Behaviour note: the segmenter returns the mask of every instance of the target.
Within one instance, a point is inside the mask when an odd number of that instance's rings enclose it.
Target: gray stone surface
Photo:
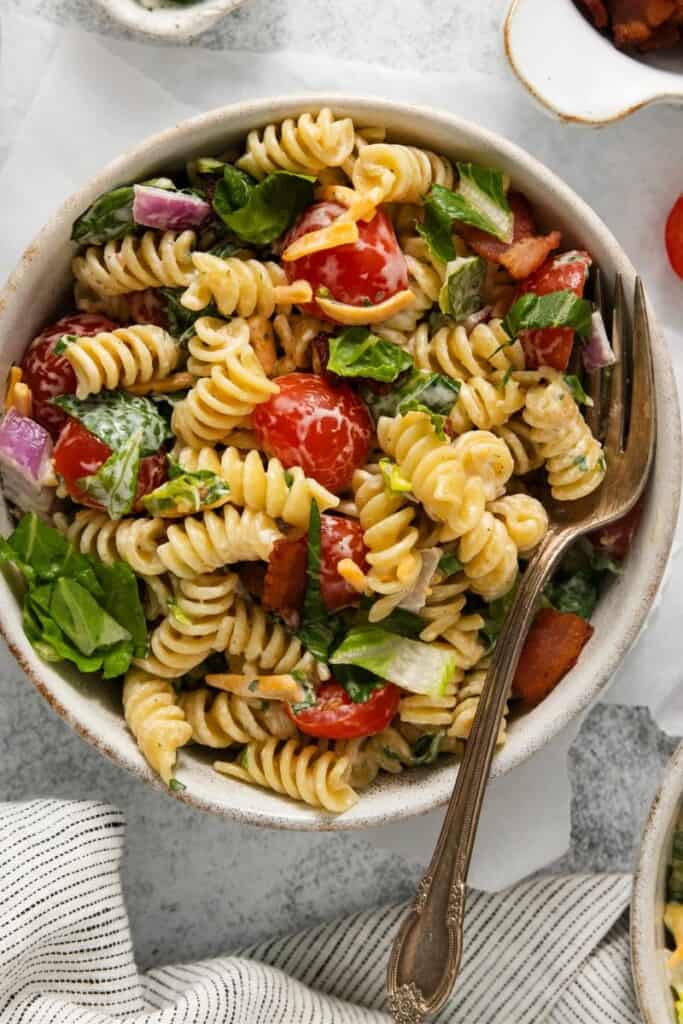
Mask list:
[[[382,902],[408,897],[419,867],[354,835],[282,834],[238,826],[210,818],[164,797],[96,754],[51,712],[5,651],[0,652],[0,796],[15,800],[47,795],[105,799],[125,809],[129,826],[124,879],[140,965],[213,955],[240,944]],[[414,69],[453,70],[449,42],[461,32],[490,41],[497,31],[499,14],[472,9],[478,5],[450,0],[378,0],[372,5],[356,0],[337,5],[308,0],[253,0],[198,41],[201,45],[267,50],[286,47]],[[676,742],[660,733],[645,710],[606,705],[596,707],[586,720],[571,755],[572,801],[572,850],[552,869],[560,871],[630,870],[641,825],[665,763]],[[118,31],[90,0],[4,0],[5,4],[109,33]],[[482,48],[472,47],[472,66],[482,59]]]

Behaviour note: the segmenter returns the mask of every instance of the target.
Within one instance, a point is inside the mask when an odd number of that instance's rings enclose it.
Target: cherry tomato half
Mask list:
[[[63,355],[54,355],[53,348],[64,334],[91,336],[101,332],[114,330],[118,325],[97,314],[75,314],[61,319],[41,332],[33,341],[25,354],[21,365],[24,381],[31,389],[33,400],[32,418],[45,427],[56,440],[67,419],[67,413],[51,403],[51,399],[63,394],[70,394],[76,392],[76,377],[72,366]]]
[[[329,739],[349,739],[373,735],[382,731],[391,721],[397,712],[400,698],[400,691],[392,682],[374,691],[366,702],[354,703],[340,684],[331,680],[318,688],[316,704],[295,714],[287,704],[290,717],[301,731],[308,735]]]
[[[671,210],[666,223],[665,238],[668,257],[672,268],[679,277],[683,278],[683,192],[678,198]]]
[[[408,286],[407,266],[391,221],[384,211],[379,210],[370,222],[358,221],[359,237],[357,242],[332,248],[283,264],[289,281],[305,279],[315,292],[325,287],[337,301],[357,306],[380,303]],[[346,211],[339,203],[325,201],[313,205],[303,212],[284,240],[285,248],[302,235],[326,227]],[[302,307],[307,312],[326,319],[314,300]]]
[[[582,297],[590,266],[592,261],[587,252],[573,251],[561,254],[548,260],[532,275],[520,284],[517,295],[532,293],[540,296],[563,290],[572,290],[578,297]],[[522,332],[520,338],[525,353],[527,369],[536,369],[544,364],[560,371],[566,370],[571,355],[574,339],[574,331],[569,328],[545,328]]]
[[[53,451],[54,465],[57,473],[63,477],[69,494],[76,502],[95,509],[103,509],[102,505],[85,493],[77,484],[78,479],[95,473],[111,454],[111,449],[96,437],[75,419],[70,418],[61,433]],[[134,511],[142,511],[139,504],[141,497],[160,486],[167,479],[167,462],[165,454],[161,452],[141,459]]]
[[[358,602],[358,593],[338,574],[337,565],[343,559],[348,558],[354,561],[364,572],[368,568],[362,528],[357,520],[345,519],[331,515],[322,515],[321,520],[321,562],[320,577],[322,598],[328,610],[333,611]]]
[[[354,471],[365,463],[373,437],[373,427],[367,407],[348,385],[332,386],[324,377],[311,373],[291,373],[275,379],[281,391],[256,407],[251,419],[259,447],[280,460],[287,469],[299,465],[305,473],[333,492],[338,493],[349,485]]]

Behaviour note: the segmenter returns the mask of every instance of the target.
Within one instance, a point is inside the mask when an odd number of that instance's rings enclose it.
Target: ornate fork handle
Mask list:
[[[511,684],[526,636],[544,586],[562,554],[577,532],[554,527],[546,536],[521,579],[516,598],[500,634],[486,680],[472,730],[432,860],[418,887],[413,907],[402,924],[392,950],[388,972],[389,1007],[397,1024],[417,1024],[427,1016],[437,1013],[446,1002],[459,969],[462,951],[465,904],[465,885],[480,813],[499,730]]]

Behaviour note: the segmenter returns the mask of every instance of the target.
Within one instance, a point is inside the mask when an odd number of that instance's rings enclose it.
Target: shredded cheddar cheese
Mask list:
[[[22,369],[16,365],[10,368],[9,382],[4,404],[6,412],[13,408],[20,415],[26,417],[30,417],[32,413],[32,393],[30,387],[22,381],[23,374]]]
[[[337,573],[355,590],[362,595],[367,592],[367,583],[365,575],[356,562],[349,558],[344,558],[337,563]]]
[[[316,301],[321,310],[331,319],[338,323],[351,326],[364,325],[379,323],[406,309],[410,308],[416,304],[415,294],[411,290],[407,289],[398,292],[390,298],[376,305],[364,306],[355,306],[338,302],[332,299],[316,295]]]
[[[258,698],[296,703],[304,699],[305,694],[303,685],[290,674],[272,675],[260,675],[248,674],[211,674],[206,676],[206,683],[211,687],[239,695],[246,698]]]
[[[359,233],[357,225],[351,221],[344,221],[340,218],[327,227],[307,233],[294,241],[282,254],[282,261],[290,262],[317,252],[358,241]]]

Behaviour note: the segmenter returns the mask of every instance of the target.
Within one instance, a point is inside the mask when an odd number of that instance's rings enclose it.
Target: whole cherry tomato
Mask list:
[[[678,198],[671,210],[666,223],[665,234],[666,247],[671,267],[678,276],[683,278],[683,192]]]
[[[358,602],[358,593],[338,574],[337,565],[343,559],[348,558],[355,562],[364,572],[368,568],[362,527],[358,521],[325,514],[321,518],[321,558],[320,577],[322,598],[328,610],[333,611]]]
[[[307,735],[329,739],[349,739],[373,735],[386,728],[398,711],[400,691],[392,682],[374,691],[366,702],[354,703],[340,684],[333,680],[319,687],[314,705],[295,714],[287,704],[290,716],[299,729]]]
[[[517,295],[532,293],[540,296],[559,291],[572,290],[578,297],[582,297],[590,266],[592,261],[587,252],[573,251],[563,253],[546,261],[536,272],[520,284]],[[571,355],[574,339],[574,331],[570,328],[561,327],[522,331],[520,338],[525,353],[527,369],[536,369],[544,364],[560,371],[566,370]]]
[[[283,264],[289,281],[305,279],[311,285],[314,294],[321,288],[326,288],[335,300],[356,306],[380,303],[408,286],[407,264],[398,242],[392,223],[384,211],[379,210],[370,222],[358,221],[359,238],[357,242],[338,246]],[[284,240],[285,248],[302,235],[328,226],[346,210],[343,206],[335,202],[325,201],[313,205],[303,212]],[[311,314],[325,318],[315,301],[301,307]]]
[[[21,365],[24,381],[31,389],[33,401],[32,418],[45,427],[56,440],[67,419],[67,413],[51,403],[51,399],[60,395],[74,393],[76,389],[76,376],[72,367],[64,355],[54,355],[53,348],[64,334],[92,336],[98,333],[116,329],[117,324],[97,314],[75,314],[63,318],[43,330],[33,341],[25,354]]]
[[[54,465],[57,472],[64,480],[70,496],[79,503],[98,510],[104,507],[83,491],[76,483],[80,478],[94,474],[109,457],[113,451],[94,435],[83,424],[70,417],[67,423],[61,432],[53,453]],[[140,465],[134,511],[141,511],[140,500],[143,496],[160,486],[167,479],[167,462],[165,453],[161,452],[141,459]]]
[[[280,460],[286,468],[300,466],[305,473],[336,494],[349,486],[354,470],[365,463],[373,439],[373,428],[369,413],[363,401],[345,384],[333,387],[324,377],[310,373],[291,373],[275,379],[281,391],[256,407],[251,419],[259,447]]]

